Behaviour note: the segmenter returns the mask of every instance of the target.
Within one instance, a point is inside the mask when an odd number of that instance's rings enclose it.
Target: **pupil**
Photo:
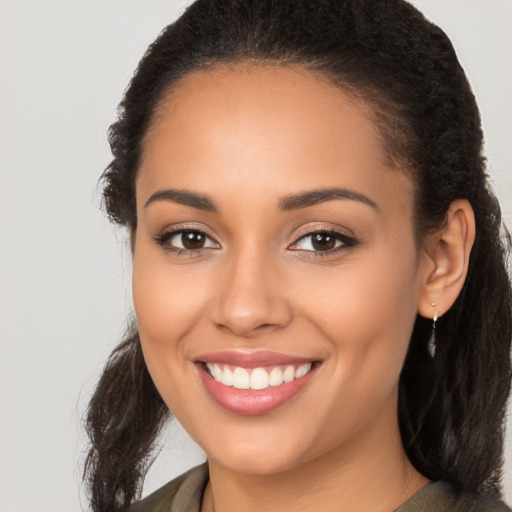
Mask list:
[[[182,235],[182,242],[183,246],[187,249],[199,249],[203,247],[205,241],[204,237],[201,233],[193,231],[184,231]]]
[[[327,234],[318,233],[313,236],[312,244],[315,249],[322,251],[333,249],[335,246],[335,238]]]

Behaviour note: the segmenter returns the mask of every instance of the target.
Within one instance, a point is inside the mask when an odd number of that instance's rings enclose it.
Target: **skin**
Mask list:
[[[452,204],[444,231],[426,240],[424,251],[415,245],[412,183],[404,173],[391,168],[368,106],[353,101],[332,85],[301,69],[243,66],[193,73],[168,95],[149,130],[136,183],[138,226],[134,233],[133,297],[145,361],[157,388],[175,416],[209,456],[210,480],[203,502],[203,511],[335,511],[342,502],[346,510],[392,511],[428,482],[410,464],[401,445],[397,416],[398,381],[417,313],[431,318],[446,311],[460,292],[475,231],[471,208],[464,200]],[[305,389],[282,407],[260,416],[242,416],[222,409],[206,392],[194,363],[201,354],[227,350],[269,350],[322,362]],[[365,195],[375,206],[351,198],[335,198],[310,206],[283,212],[279,201],[290,195],[335,186]],[[209,240],[201,252],[172,252],[171,244],[179,245],[181,236],[169,237],[163,245],[156,241],[163,233],[184,228],[203,231]],[[165,198],[148,201],[154,194],[171,188],[209,196],[219,208],[217,212],[206,211]],[[315,251],[305,233],[321,230],[336,231],[344,237],[336,251]]]

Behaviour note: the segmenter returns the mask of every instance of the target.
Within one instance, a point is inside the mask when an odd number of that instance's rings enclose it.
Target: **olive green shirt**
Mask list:
[[[208,481],[208,467],[206,463],[190,470],[162,487],[141,501],[131,506],[128,512],[200,512],[203,494]],[[457,495],[448,483],[439,481],[429,483],[393,512],[505,512],[511,510],[499,500],[488,500],[478,499]]]

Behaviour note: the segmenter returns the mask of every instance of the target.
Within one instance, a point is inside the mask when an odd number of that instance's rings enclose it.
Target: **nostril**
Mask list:
[[[217,323],[217,328],[224,332],[233,334],[241,337],[250,338],[257,334],[261,334],[267,332],[271,332],[282,328],[282,326],[278,324],[266,323],[258,325],[242,325],[239,323],[231,323],[229,324]]]
[[[291,309],[286,297],[261,284],[260,288],[253,284],[253,279],[249,282],[240,282],[240,278],[224,288],[212,305],[210,320],[221,330],[233,333],[238,336],[250,337],[256,334],[278,329],[288,325],[292,318]]]

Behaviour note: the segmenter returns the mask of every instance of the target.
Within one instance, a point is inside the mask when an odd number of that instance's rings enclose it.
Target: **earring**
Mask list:
[[[431,303],[431,304],[434,309],[434,313],[432,327],[431,335],[430,336],[427,347],[429,353],[432,358],[434,358],[436,350],[435,330],[436,326],[437,319],[438,317],[435,303]]]

